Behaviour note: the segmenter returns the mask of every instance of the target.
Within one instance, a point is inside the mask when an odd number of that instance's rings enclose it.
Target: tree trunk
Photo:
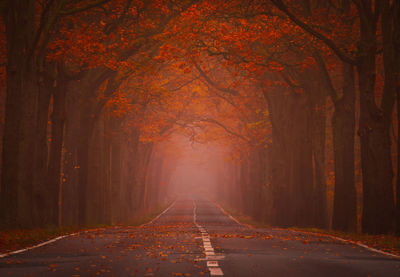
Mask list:
[[[5,124],[3,143],[1,205],[0,209],[2,222],[9,227],[16,226],[28,227],[33,225],[32,210],[33,206],[32,191],[32,171],[34,160],[31,153],[34,149],[35,125],[37,97],[37,83],[35,62],[21,53],[28,53],[32,46],[33,37],[35,32],[35,1],[16,0],[8,2],[7,12],[5,16],[7,47],[7,82]]]
[[[355,96],[354,73],[353,65],[343,64],[343,97],[339,99],[335,102],[335,109],[332,120],[334,155],[335,177],[334,206],[333,211],[332,228],[336,230],[349,231],[356,231],[357,215],[357,204],[355,184],[354,144],[355,126]]]
[[[376,56],[376,26],[372,23],[361,20],[361,47],[360,51],[364,55],[358,60],[357,67],[359,78],[360,102],[360,127],[359,132],[361,148],[361,154],[363,181],[363,206],[362,229],[364,232],[374,234],[387,233],[391,230],[394,213],[393,177],[393,173],[391,156],[390,127],[390,121],[386,117],[387,111],[383,111],[377,107],[375,100]]]
[[[58,226],[59,212],[60,207],[59,202],[62,200],[58,198],[60,194],[61,166],[62,150],[64,133],[65,119],[66,115],[65,106],[67,87],[67,83],[65,80],[59,79],[59,81],[53,95],[53,109],[51,117],[52,126],[51,131],[51,139],[49,160],[47,178],[47,188],[51,196],[51,204],[49,208],[51,211],[49,222]]]
[[[35,146],[33,154],[35,158],[35,162],[33,170],[33,198],[34,204],[33,211],[33,215],[36,225],[43,226],[51,223],[51,213],[53,212],[53,208],[50,203],[53,200],[51,192],[46,185],[46,181],[48,160],[48,135],[49,107],[51,94],[51,90],[53,87],[53,80],[44,76],[40,76],[41,79],[40,84],[40,90],[39,92],[36,122],[37,126],[34,140]],[[51,71],[53,69],[48,66],[47,70]]]
[[[78,196],[78,224],[81,226],[85,226],[87,221],[87,203],[89,167],[89,143],[91,135],[91,130],[93,129],[90,125],[90,112],[82,110],[81,112],[80,129],[79,135],[80,135],[78,148],[78,164],[79,169],[78,176],[78,186],[77,190]]]
[[[153,150],[153,145],[154,144],[150,143],[148,144],[142,145],[143,149],[143,153],[140,157],[139,180],[140,192],[138,196],[140,200],[139,208],[140,210],[144,210],[147,208],[148,204],[148,189],[149,191],[148,176],[149,166]]]
[[[273,224],[280,226],[312,226],[312,218],[308,216],[309,212],[312,208],[313,184],[312,141],[310,137],[310,120],[307,108],[305,97],[291,92],[287,93],[279,91],[274,92],[270,91],[263,91],[268,105],[272,127],[273,139],[271,153],[274,164],[271,170],[271,183],[273,195],[273,201],[274,215]],[[289,108],[290,114],[286,112]]]
[[[324,228],[326,227],[328,222],[327,217],[327,197],[326,190],[325,167],[325,154],[326,132],[326,99],[327,95],[326,90],[322,89],[321,83],[317,82],[314,80],[310,80],[309,76],[320,72],[314,69],[310,69],[302,73],[300,78],[301,86],[305,88],[306,98],[307,103],[305,107],[308,118],[307,119],[309,127],[306,137],[310,138],[312,145],[313,176],[314,176],[312,193],[313,192],[312,200],[313,206],[310,216],[312,218],[310,224],[315,227]]]
[[[119,122],[115,122],[115,120],[112,120],[112,126],[113,136],[112,134],[110,149],[111,147],[111,199],[112,221],[113,223],[121,221],[122,219],[120,211],[123,207],[121,204],[122,199],[121,188],[121,171],[122,167],[121,158],[122,160],[121,153],[121,146],[120,135],[115,131],[119,130],[120,126]]]
[[[396,53],[395,62],[397,65],[396,89],[397,101],[397,128],[398,132],[397,137],[397,172],[396,195],[396,234],[400,236],[400,160],[399,162],[400,156],[400,2],[395,0],[394,5],[394,12],[393,25],[395,30],[394,35],[395,41],[394,39],[395,53]]]

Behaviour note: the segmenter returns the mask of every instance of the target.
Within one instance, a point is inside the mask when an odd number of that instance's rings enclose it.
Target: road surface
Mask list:
[[[38,248],[0,259],[0,276],[208,276],[212,275],[237,276],[330,276],[351,277],[400,276],[400,259],[390,257],[353,245],[341,242],[328,238],[288,231],[265,229],[251,229],[238,224],[213,203],[205,199],[196,199],[187,198],[177,200],[165,213],[149,224],[139,227],[118,227],[99,230],[68,237]]]

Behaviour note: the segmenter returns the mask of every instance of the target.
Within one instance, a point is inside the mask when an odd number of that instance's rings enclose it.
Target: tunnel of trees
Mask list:
[[[272,226],[313,227],[378,234],[400,232],[399,122],[400,94],[400,2],[389,0],[248,0],[244,1],[198,0],[1,0],[0,45],[1,173],[0,228],[27,228],[52,225],[77,225],[129,223],[136,213],[165,204],[173,197],[168,193],[176,180],[172,177],[187,147],[206,146],[215,153],[207,158],[217,177],[214,188],[216,198],[223,203]]]

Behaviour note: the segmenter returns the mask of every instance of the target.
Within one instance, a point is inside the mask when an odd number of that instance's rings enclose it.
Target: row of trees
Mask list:
[[[398,1],[382,0],[293,1],[289,0],[251,1],[184,0],[180,1],[99,0],[55,1],[1,1],[2,21],[2,74],[5,114],[2,151],[1,222],[7,227],[67,224],[115,223],[129,220],[139,211],[157,205],[166,193],[168,181],[179,158],[166,143],[173,133],[180,132],[195,142],[219,141],[230,153],[231,162],[221,167],[221,197],[231,204],[241,203],[244,212],[278,226],[312,226],[354,231],[362,208],[362,231],[372,233],[400,232],[400,182],[397,157],[399,138],[392,130],[399,131],[395,96],[400,95],[400,23],[400,6]],[[357,186],[357,175],[362,176],[362,183]]]
[[[134,213],[146,206],[148,201],[145,197],[147,186],[156,177],[147,175],[154,143],[143,141],[146,117],[150,105],[160,97],[161,92],[152,92],[147,79],[155,69],[150,61],[161,44],[160,37],[167,25],[193,4],[189,1],[183,1],[172,4],[156,1],[33,1],[2,1],[1,5],[4,33],[3,47],[6,85],[5,118],[2,149],[1,222],[4,227],[25,227],[64,224],[106,223],[131,220]],[[155,154],[152,163],[156,164],[159,159]]]
[[[399,4],[395,1],[253,1],[222,3],[217,1],[205,7],[183,25],[191,30],[184,33],[192,35],[183,43],[191,56],[198,57],[200,51],[223,58],[227,66],[246,72],[262,88],[272,128],[272,141],[267,148],[267,153],[256,147],[244,153],[239,176],[236,181],[242,183],[242,187],[252,190],[255,198],[260,197],[260,189],[265,183],[270,187],[266,193],[272,205],[266,205],[264,200],[259,200],[253,212],[255,216],[265,206],[272,212],[269,221],[277,225],[289,226],[293,225],[326,227],[330,220],[327,213],[325,165],[326,155],[326,134],[327,99],[329,108],[333,110],[331,125],[334,168],[334,196],[332,216],[332,227],[341,230],[355,230],[357,223],[357,198],[355,182],[355,162],[360,161],[362,178],[361,192],[362,214],[362,231],[370,233],[387,233],[399,227],[399,179],[394,184],[394,175],[393,156],[399,135],[393,136],[391,130],[397,129],[398,119],[394,117],[394,106],[399,87]],[[255,202],[252,197],[244,197],[244,202],[251,205]],[[355,156],[355,143],[360,144],[360,156]],[[267,159],[268,170],[263,166]],[[244,210],[252,209],[245,205]]]

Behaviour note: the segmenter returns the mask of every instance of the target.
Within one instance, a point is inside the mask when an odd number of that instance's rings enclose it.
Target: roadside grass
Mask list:
[[[340,231],[320,229],[318,228],[304,228],[298,227],[280,228],[276,228],[269,225],[265,223],[261,222],[255,220],[249,216],[244,214],[221,203],[219,203],[223,209],[233,216],[241,223],[249,225],[254,228],[268,228],[278,230],[288,230],[314,234],[315,235],[321,235],[332,236],[347,240],[353,243],[360,243],[376,249],[400,256],[400,237],[393,235],[373,235],[361,233],[342,232]]]
[[[221,203],[219,203],[222,208],[229,214],[231,215],[241,223],[245,225],[249,225],[254,228],[271,228],[271,226],[265,223],[257,221],[251,217],[239,211],[225,205]]]
[[[168,202],[168,203],[159,206],[150,210],[136,213],[133,217],[132,220],[128,221],[127,226],[139,226],[143,224],[147,223],[154,219],[154,218],[160,214],[172,204],[172,202]]]
[[[86,227],[70,226],[61,227],[51,226],[43,228],[23,229],[0,229],[0,254],[32,246],[49,240],[59,236],[66,235],[79,232],[89,231],[106,228],[111,228],[117,226],[136,227],[141,225],[150,221],[166,209],[171,203],[163,205],[151,210],[138,213],[136,213],[130,221],[125,224],[108,225],[104,224],[90,225]]]
[[[50,227],[43,228],[25,229],[12,229],[0,230],[0,253],[4,253],[26,247],[31,246],[36,244],[59,236],[68,234],[76,232],[80,230],[78,227],[57,227],[54,226]]]
[[[400,255],[400,237],[398,236],[387,234],[389,235],[373,235],[361,233],[342,232],[342,231],[327,230],[315,228],[306,228],[292,227],[286,229],[297,231],[309,233],[320,234],[338,237],[355,243],[361,243],[370,247],[397,255]]]

